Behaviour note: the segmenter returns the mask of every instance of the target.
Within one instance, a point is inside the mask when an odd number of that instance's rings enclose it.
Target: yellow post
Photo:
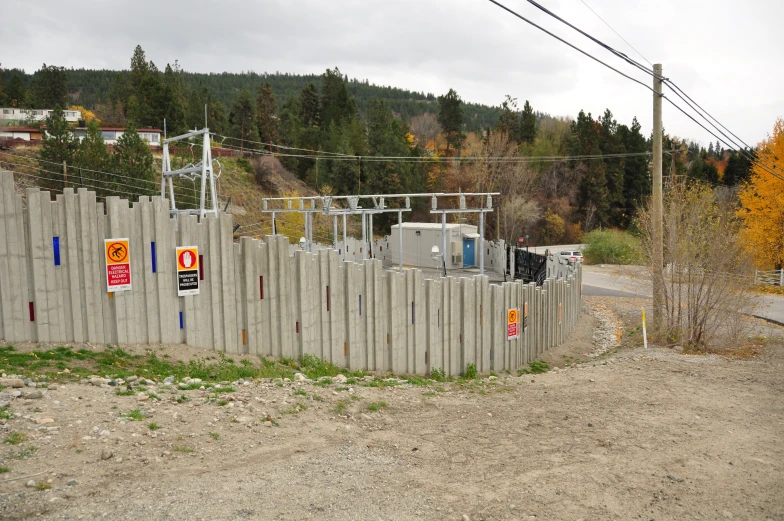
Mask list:
[[[644,348],[648,349],[647,348],[647,341],[646,320],[645,309],[643,306],[642,311],[642,326],[644,342]]]

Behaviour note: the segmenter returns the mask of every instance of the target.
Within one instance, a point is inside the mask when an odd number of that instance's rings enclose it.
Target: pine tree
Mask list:
[[[104,172],[111,170],[114,166],[106,144],[102,136],[97,120],[93,119],[87,123],[86,135],[82,140],[75,155],[75,166],[82,168],[81,177],[88,186],[95,191],[99,197],[115,194],[109,193],[105,190],[110,180]]]
[[[229,122],[231,126],[230,136],[239,140],[232,145],[239,145],[241,149],[251,149],[255,148],[256,144],[259,140],[256,119],[256,109],[254,101],[250,93],[247,89],[242,89],[233,103],[229,117]]]
[[[520,137],[520,132],[521,128],[519,111],[517,107],[517,100],[506,94],[506,98],[499,108],[500,113],[498,121],[495,128],[496,131],[506,133],[510,141],[513,141],[518,144],[521,142]]]
[[[0,63],[0,106],[4,107],[8,105],[8,101],[7,96],[5,90],[4,82],[2,76],[2,68]]]
[[[73,163],[74,155],[78,147],[78,142],[74,136],[65,118],[64,111],[57,105],[52,113],[45,119],[42,148],[40,153],[41,163],[41,185],[60,192],[64,188],[62,169],[63,161],[68,165]]]
[[[258,94],[256,100],[257,118],[260,140],[266,143],[270,143],[269,148],[271,153],[273,150],[272,143],[278,142],[278,130],[279,120],[277,114],[277,107],[276,100],[269,83],[265,83],[259,87]]]
[[[319,96],[314,84],[310,83],[308,86],[302,89],[299,100],[300,116],[303,125],[309,127],[319,127],[319,115],[320,111],[319,102]]]
[[[624,181],[623,158],[606,157],[604,161],[608,198],[609,213],[608,217],[611,224],[618,225],[625,222],[626,216],[625,210],[626,204],[624,197]],[[600,120],[600,148],[602,155],[612,155],[624,153],[624,148],[618,136],[618,125],[610,110],[607,109]]]
[[[459,95],[451,88],[446,95],[438,97],[439,110],[437,118],[442,130],[446,136],[447,144],[447,155],[450,147],[460,149],[465,138],[465,136],[462,131],[463,123],[463,114],[462,101]]]
[[[624,200],[627,207],[631,208],[641,206],[646,197],[650,194],[652,186],[648,168],[649,158],[645,156],[635,156],[625,158],[623,165],[624,172],[623,187]],[[631,129],[622,124],[618,129],[619,139],[626,153],[641,153],[649,151],[646,140],[640,131],[641,126],[636,117],[632,121]]]
[[[34,103],[37,108],[52,108],[56,107],[65,108],[68,106],[68,81],[67,74],[64,67],[59,67],[52,65],[48,66],[44,63],[41,69],[36,72],[33,78],[32,91]]]
[[[22,108],[26,95],[26,89],[22,78],[19,74],[15,74],[9,82],[7,90],[7,101],[9,106],[13,108]]]
[[[537,126],[536,117],[528,100],[526,100],[522,113],[521,118],[519,135],[520,139],[520,142],[527,143],[533,143],[537,134]]]
[[[131,85],[136,89],[138,89],[143,79],[149,72],[149,67],[145,53],[140,45],[137,45],[131,59],[131,71],[130,75],[131,79]]]
[[[113,170],[119,176],[109,178],[107,184],[107,190],[113,189],[117,191],[131,192],[141,195],[153,195],[155,191],[155,179],[156,175],[153,157],[148,144],[141,138],[133,125],[128,125],[118,140],[115,146],[112,160]],[[122,187],[118,185],[127,185]]]
[[[604,162],[599,160],[587,160],[576,166],[582,171],[582,177],[578,187],[577,199],[579,208],[585,222],[584,230],[589,231],[595,223],[605,225],[608,221],[608,214],[609,204],[607,182]],[[590,113],[586,114],[581,110],[576,121],[572,123],[571,135],[569,139],[570,155],[592,155],[601,154],[599,130],[599,125],[592,118]]]
[[[320,100],[320,124],[322,129],[327,129],[330,125],[353,119],[357,114],[356,106],[353,100],[349,95],[346,85],[346,81],[337,67],[333,70],[326,70],[323,77]]]

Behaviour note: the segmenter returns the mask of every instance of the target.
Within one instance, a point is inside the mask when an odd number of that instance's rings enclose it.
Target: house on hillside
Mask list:
[[[14,144],[29,145],[40,144],[45,132],[45,127],[40,128],[18,127],[0,127],[0,140],[6,144],[13,146]],[[161,146],[161,137],[162,131],[159,129],[138,129],[137,131],[142,139],[147,142],[151,148],[157,148]],[[101,127],[101,133],[105,143],[112,146],[116,144],[118,139],[123,135],[125,129],[120,127]],[[79,127],[71,129],[77,139],[81,140],[85,138],[87,134],[87,129],[83,127]]]
[[[12,108],[0,108],[0,121],[2,124],[17,125],[25,122],[42,121],[48,117],[53,111],[53,109],[34,109]],[[81,111],[75,110],[65,110],[64,114],[67,122],[76,123],[81,119]]]

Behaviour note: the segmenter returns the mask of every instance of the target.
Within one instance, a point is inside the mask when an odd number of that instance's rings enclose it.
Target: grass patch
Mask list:
[[[14,459],[22,460],[26,459],[30,457],[36,452],[37,448],[34,446],[30,446],[19,450],[17,454],[10,456]]]
[[[361,378],[365,374],[361,371],[351,372],[311,355],[305,355],[299,358],[299,371],[312,380],[317,380],[324,376],[334,377],[339,374],[343,374],[350,378]]]
[[[294,391],[294,395],[297,396],[307,396],[307,392],[305,390],[301,389],[297,389]]]
[[[140,409],[135,409],[131,411],[130,411],[123,416],[133,421],[140,421],[144,420],[145,416],[144,415],[141,411]]]
[[[0,466],[0,474],[8,473],[12,470],[8,467],[4,466]]]
[[[380,402],[374,402],[370,404],[367,406],[367,410],[372,412],[376,412],[383,408],[387,407],[388,405],[387,403],[383,401],[378,401]]]
[[[549,371],[549,365],[544,361],[534,361],[529,363],[527,368],[523,368],[518,371],[518,376],[521,376],[525,374],[537,374],[544,373]]]
[[[475,364],[471,363],[469,363],[466,367],[464,374],[464,378],[467,379],[471,380],[476,379],[477,375],[477,370]]]
[[[118,396],[131,396],[135,395],[135,391],[132,389],[116,389],[115,394]]]
[[[197,390],[204,386],[204,384],[202,383],[192,383],[188,382],[190,383],[182,383],[177,386],[178,391],[179,390],[185,391],[192,390]]]
[[[439,369],[432,369],[430,373],[430,377],[431,379],[436,381],[437,382],[443,382],[447,381],[447,379],[443,370]]]
[[[173,452],[188,453],[192,453],[196,450],[192,448],[184,445],[177,445],[173,446]]]
[[[152,422],[148,424],[148,428],[152,431],[155,431],[160,429],[161,428],[160,425],[154,422]]]
[[[335,413],[339,415],[343,415],[344,414],[348,404],[343,400],[339,400],[336,404],[335,409]]]
[[[0,419],[5,419],[3,420],[11,419],[14,417],[13,413],[11,411],[8,407],[4,407],[0,408]]]
[[[436,396],[438,392],[434,391],[426,391],[422,393],[422,396],[429,397]]]
[[[296,414],[300,412],[304,411],[308,409],[308,407],[305,403],[301,402],[298,402],[287,409],[283,411],[283,414]]]
[[[189,399],[186,395],[182,394],[181,395],[175,398],[174,401],[177,403],[181,404],[187,402]]]
[[[417,386],[425,386],[429,385],[433,382],[432,381],[418,376],[412,376],[408,378],[407,377],[407,382],[410,384]]]
[[[613,264],[626,265],[638,263],[641,257],[641,249],[639,240],[628,232],[605,229],[597,229],[586,234],[583,239],[585,246],[583,250],[585,262],[589,264]]]
[[[220,438],[220,434],[216,432],[211,432],[207,434],[214,440],[218,440]]]
[[[226,406],[228,403],[228,401],[224,399],[222,399],[218,401],[215,403],[219,406]]]
[[[48,483],[44,482],[39,482],[35,487],[36,490],[41,491],[48,490],[52,488],[52,485]]]
[[[22,443],[27,439],[27,435],[23,433],[16,432],[12,432],[4,439],[4,443],[12,445],[18,445]]]

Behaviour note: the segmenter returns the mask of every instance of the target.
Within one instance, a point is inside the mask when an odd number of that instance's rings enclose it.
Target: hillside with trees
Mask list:
[[[454,89],[438,96],[376,85],[350,78],[336,67],[320,75],[262,74],[194,74],[183,71],[177,62],[159,69],[137,45],[127,71],[70,70],[47,64],[30,76],[14,69],[0,72],[0,105],[42,108],[76,106],[87,110],[88,137],[82,144],[69,143],[61,121],[46,121],[49,134],[40,158],[53,164],[67,163],[97,171],[114,172],[94,181],[113,188],[113,174],[137,179],[130,187],[153,186],[157,167],[139,153],[136,142],[121,143],[109,153],[99,146],[98,122],[127,128],[130,141],[135,128],[166,126],[170,135],[204,126],[205,105],[214,144],[250,161],[259,156],[275,156],[275,160],[313,193],[329,194],[498,191],[502,194],[486,221],[486,236],[513,241],[527,234],[535,244],[580,243],[584,232],[599,228],[635,229],[637,212],[650,192],[650,136],[643,136],[639,121],[617,122],[609,108],[597,117],[582,110],[572,119],[538,113],[531,101],[507,96],[496,108],[466,103]],[[747,156],[712,143],[707,148],[664,133],[665,179],[691,179],[733,191],[748,180],[752,164]],[[256,183],[268,194],[284,193],[271,180],[269,168],[260,166],[251,172]],[[412,219],[431,220],[426,204],[416,200]],[[180,143],[172,155],[186,158],[199,143]],[[388,233],[388,222],[383,217],[375,220],[378,234]]]

